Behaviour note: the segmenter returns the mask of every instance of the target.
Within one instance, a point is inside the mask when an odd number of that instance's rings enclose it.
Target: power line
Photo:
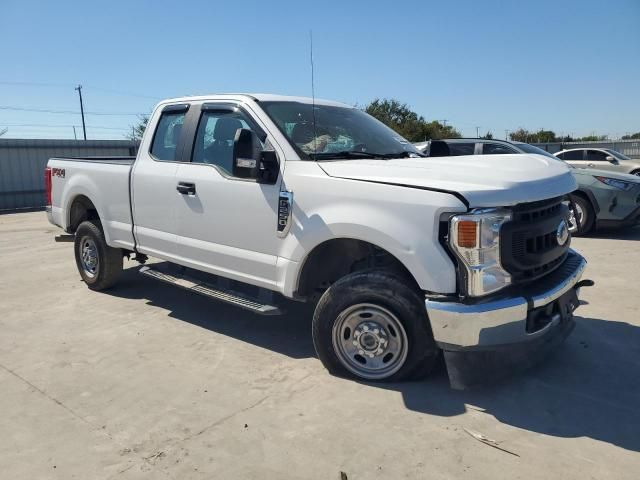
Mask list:
[[[58,124],[55,125],[51,124],[16,124],[4,123],[0,121],[0,125],[8,127],[36,127],[59,128],[71,128],[77,126],[70,124],[66,125]],[[95,129],[116,130],[127,131],[130,129],[127,127],[117,127],[97,126],[87,125],[87,129]]]
[[[0,81],[0,85],[20,86],[39,87],[71,88],[76,86],[69,84],[57,83],[35,82],[4,81],[3,81]],[[117,95],[143,98],[157,100],[161,100],[161,97],[117,90],[107,89],[91,85],[84,85],[84,87],[89,89]]]
[[[27,108],[11,106],[0,106],[0,110],[24,111],[27,112],[48,113],[57,114],[72,114],[76,115],[81,113],[78,111],[68,110],[46,109]],[[130,116],[149,115],[149,113],[144,113],[136,112],[138,113],[128,112],[83,112],[87,115],[121,116]]]

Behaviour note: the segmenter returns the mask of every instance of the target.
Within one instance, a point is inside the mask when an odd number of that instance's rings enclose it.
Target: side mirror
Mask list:
[[[612,156],[607,156],[606,159],[609,162],[613,164],[618,164],[618,162],[616,158]]]
[[[262,148],[258,137],[252,130],[241,128],[236,131],[233,146],[233,155],[232,172],[234,176],[241,178],[257,179],[260,167],[260,162],[262,154]]]

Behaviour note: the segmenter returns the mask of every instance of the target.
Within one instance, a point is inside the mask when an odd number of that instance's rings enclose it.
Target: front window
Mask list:
[[[423,156],[412,144],[394,131],[368,114],[356,108],[322,105],[315,105],[297,102],[275,102],[261,102],[264,109],[296,149],[301,158],[315,160],[342,158],[392,158],[396,157]]]

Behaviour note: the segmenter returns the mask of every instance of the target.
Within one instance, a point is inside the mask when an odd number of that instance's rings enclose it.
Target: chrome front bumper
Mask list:
[[[425,302],[434,337],[439,346],[445,350],[453,350],[497,347],[531,341],[543,336],[553,330],[563,320],[559,314],[549,316],[548,322],[540,329],[533,331],[527,329],[527,318],[532,311],[549,305],[573,289],[580,280],[587,264],[586,260],[575,251],[570,250],[568,257],[558,269],[515,294],[510,296],[495,296],[470,304],[427,298]]]

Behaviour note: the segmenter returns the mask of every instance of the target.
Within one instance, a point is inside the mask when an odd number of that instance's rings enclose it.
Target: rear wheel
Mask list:
[[[107,245],[100,223],[94,220],[89,220],[81,223],[76,230],[74,248],[77,267],[82,279],[91,290],[102,290],[107,289],[114,285],[122,271],[123,263],[121,250]]]
[[[571,203],[569,218],[569,229],[574,236],[586,235],[593,227],[595,220],[595,212],[589,201],[584,197],[576,195],[570,195]]]
[[[431,371],[436,362],[439,351],[434,341],[422,301],[419,296],[404,280],[387,271],[362,271],[345,276],[329,288],[322,296],[316,308],[313,320],[313,339],[317,354],[326,368],[333,374],[365,380],[382,381],[393,381],[423,377]]]

